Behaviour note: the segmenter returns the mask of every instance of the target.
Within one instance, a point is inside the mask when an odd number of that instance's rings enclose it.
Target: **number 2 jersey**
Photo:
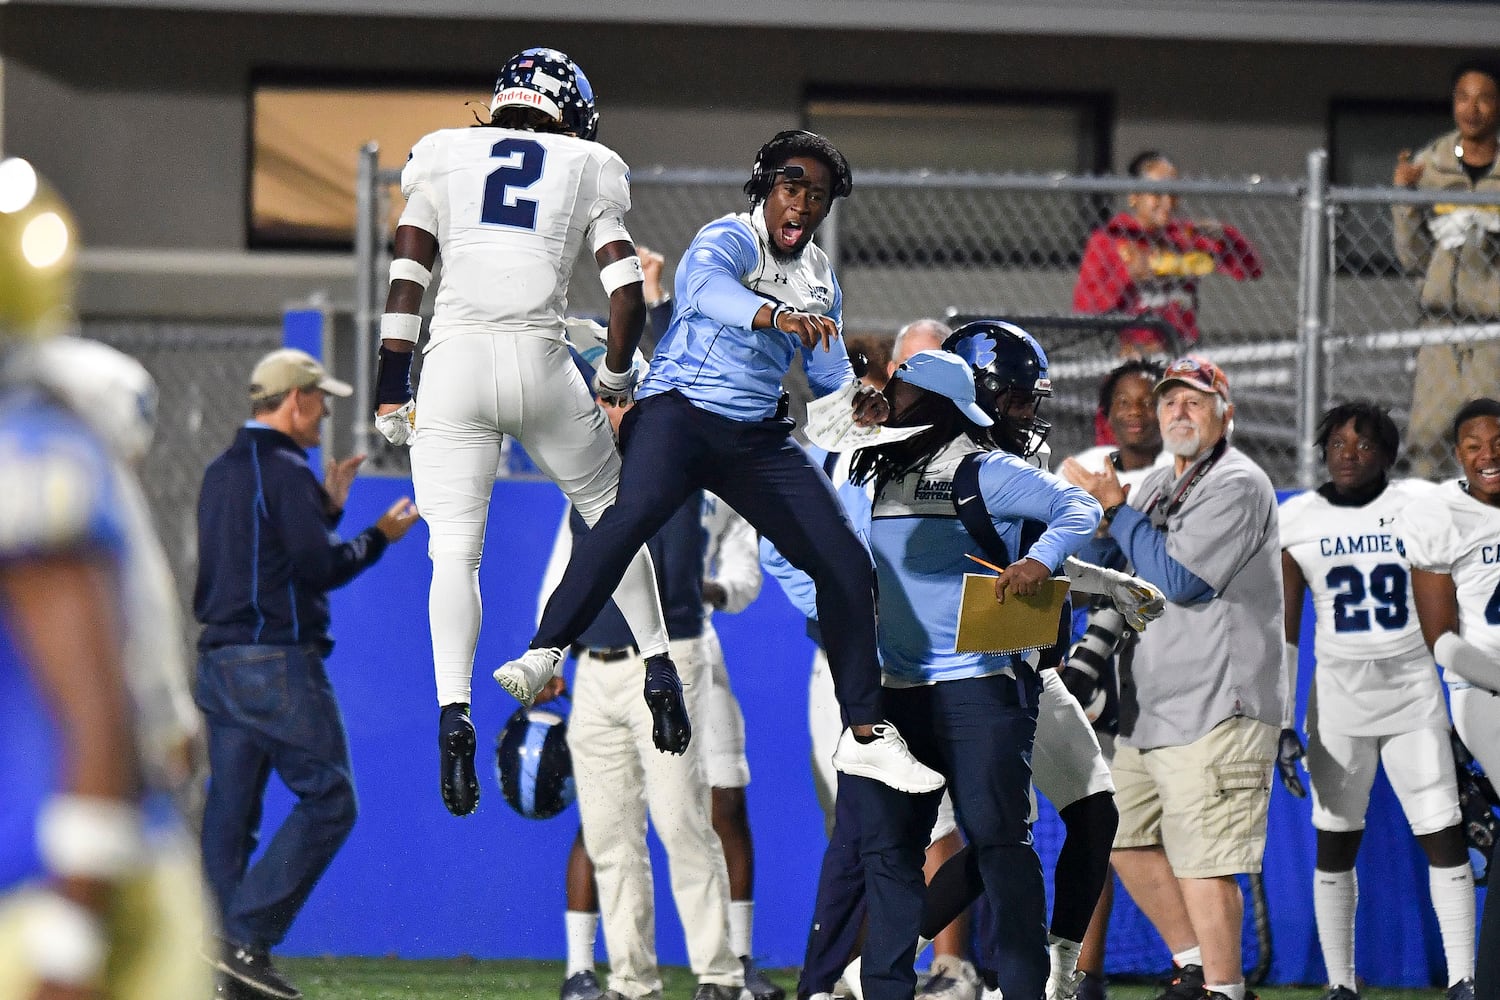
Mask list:
[[[435,235],[442,265],[428,347],[456,334],[508,332],[563,338],[569,278],[585,243],[593,253],[609,242],[631,239],[622,219],[630,207],[628,168],[619,156],[601,144],[565,135],[486,127],[438,130],[417,141],[402,172],[401,187],[407,203],[399,222]]]
[[[1456,589],[1460,636],[1490,657],[1500,658],[1500,509],[1471,498],[1461,481],[1451,481],[1436,487],[1431,501],[1408,510],[1407,548],[1412,566],[1426,571],[1451,575]],[[1455,686],[1468,683],[1451,674],[1448,682]]]
[[[1446,727],[1447,717],[1437,673],[1424,643],[1410,589],[1411,510],[1432,504],[1435,486],[1418,480],[1397,480],[1363,507],[1332,504],[1320,491],[1310,491],[1287,500],[1280,508],[1281,547],[1298,563],[1311,593],[1316,617],[1315,644],[1317,663],[1313,689],[1319,728],[1351,735],[1389,735],[1433,726]]]

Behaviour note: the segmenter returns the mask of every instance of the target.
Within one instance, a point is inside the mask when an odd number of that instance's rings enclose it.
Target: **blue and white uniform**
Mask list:
[[[120,520],[110,459],[82,421],[35,389],[0,390],[0,561],[9,562],[91,551],[119,566],[125,550],[125,530]],[[58,790],[60,755],[51,710],[40,696],[8,617],[0,614],[0,772],[8,776],[0,800],[0,894],[44,875],[36,845],[36,819],[42,803]]]
[[[841,336],[828,349],[804,347],[796,336],[769,329],[751,330],[754,315],[769,301],[832,319],[842,331],[842,294],[825,252],[810,243],[796,259],[784,260],[772,254],[761,211],[726,216],[702,228],[676,272],[675,293],[679,306],[666,336],[658,345],[648,374],[637,391],[638,400],[675,389],[700,408],[737,420],[756,421],[772,417],[779,402],[782,381],[798,351],[815,397],[833,393],[855,379]]]

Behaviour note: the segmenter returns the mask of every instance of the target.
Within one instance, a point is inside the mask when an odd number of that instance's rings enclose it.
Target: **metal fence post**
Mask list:
[[[1312,150],[1307,157],[1307,185],[1303,195],[1302,236],[1299,267],[1299,314],[1297,356],[1297,482],[1301,487],[1309,489],[1316,485],[1318,460],[1314,438],[1316,426],[1324,405],[1323,360],[1322,354],[1331,279],[1328,252],[1328,199],[1327,154],[1325,150]]]
[[[354,315],[355,326],[354,349],[355,357],[352,444],[354,454],[368,454],[373,407],[371,380],[373,370],[372,347],[375,334],[375,302],[377,249],[376,245],[377,207],[376,188],[379,169],[379,144],[372,141],[362,147],[359,154],[356,188]]]

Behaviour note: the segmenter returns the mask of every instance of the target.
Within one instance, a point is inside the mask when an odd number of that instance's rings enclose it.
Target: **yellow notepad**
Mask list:
[[[958,614],[956,652],[1017,653],[1051,646],[1057,642],[1060,613],[1069,588],[1067,578],[1054,578],[1044,582],[1037,596],[1025,598],[1008,593],[1003,604],[997,603],[994,594],[994,575],[965,574],[963,592]]]

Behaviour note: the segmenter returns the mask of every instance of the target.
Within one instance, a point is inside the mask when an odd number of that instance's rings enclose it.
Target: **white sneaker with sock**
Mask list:
[[[563,650],[556,648],[527,649],[520,658],[508,662],[494,671],[493,677],[502,688],[525,706],[530,707],[549,681],[559,673]]]
[[[835,769],[846,774],[870,778],[902,792],[921,793],[939,790],[945,783],[943,776],[920,762],[911,753],[905,741],[893,725],[884,722],[874,725],[874,739],[866,743],[859,742],[852,729],[846,728],[841,735],[832,759]]]

